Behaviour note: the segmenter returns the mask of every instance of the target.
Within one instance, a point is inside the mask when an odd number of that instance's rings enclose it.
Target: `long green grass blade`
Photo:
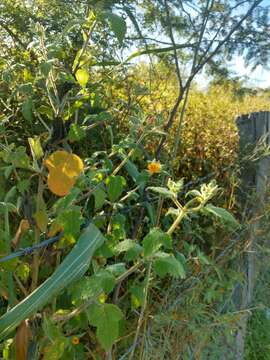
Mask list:
[[[71,283],[80,278],[87,270],[90,264],[91,259],[96,249],[103,244],[104,237],[95,225],[90,224],[84,231],[78,240],[75,246],[55,271],[48,279],[26,298],[0,318],[0,340],[4,338],[20,324],[22,320],[26,319],[40,309]]]

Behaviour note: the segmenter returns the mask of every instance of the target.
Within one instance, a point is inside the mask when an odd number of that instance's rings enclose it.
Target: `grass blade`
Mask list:
[[[22,321],[30,316],[49,302],[52,298],[56,296],[65,288],[73,282],[81,277],[87,270],[94,252],[104,242],[104,237],[95,225],[91,224],[84,230],[78,241],[72,250],[51,276],[41,285],[26,298],[0,318],[0,340],[4,338],[19,325]]]

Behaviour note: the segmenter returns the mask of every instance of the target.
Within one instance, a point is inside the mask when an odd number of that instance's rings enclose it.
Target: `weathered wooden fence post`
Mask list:
[[[270,183],[270,156],[264,156],[255,161],[248,159],[242,169],[242,182],[241,189],[242,194],[241,198],[243,202],[247,202],[249,207],[249,213],[252,217],[252,224],[249,231],[247,245],[243,262],[241,265],[245,276],[245,284],[238,292],[237,300],[238,310],[244,310],[239,325],[239,329],[236,336],[236,354],[235,359],[240,360],[244,360],[245,339],[248,320],[249,316],[249,311],[244,311],[252,306],[254,289],[256,282],[256,278],[259,272],[259,266],[256,254],[257,246],[260,241],[260,218],[264,211],[267,200],[267,187]],[[254,148],[259,145],[270,145],[270,112],[260,112],[242,116],[237,119],[237,123],[239,131],[240,141],[240,152],[245,152],[245,148],[249,147]],[[249,198],[253,200],[249,202]]]

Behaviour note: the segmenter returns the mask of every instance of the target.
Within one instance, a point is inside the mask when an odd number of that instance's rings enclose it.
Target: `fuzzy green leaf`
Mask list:
[[[142,285],[135,285],[130,288],[131,298],[131,304],[133,309],[135,309],[141,306],[143,302],[144,294],[144,286]]]
[[[121,176],[115,176],[111,175],[106,179],[107,191],[110,201],[113,202],[117,200],[121,195],[124,189],[124,187],[126,184],[126,183],[125,179]]]
[[[22,114],[24,118],[30,122],[33,120],[33,103],[32,98],[28,98],[27,100],[23,102],[22,107]]]
[[[124,317],[121,311],[116,305],[112,304],[104,304],[99,304],[101,305],[94,304],[89,307],[86,311],[87,315],[90,325],[97,327],[97,337],[100,342],[102,346],[105,350],[109,350],[115,341],[118,337],[119,331],[119,321]]]
[[[106,19],[107,18],[111,31],[114,33],[120,44],[122,44],[126,33],[127,28],[125,20],[122,17],[115,14],[114,13],[106,12],[105,15]]]
[[[86,134],[85,132],[78,124],[74,123],[75,124],[71,124],[70,129],[68,135],[68,140],[72,142],[74,142],[82,140],[84,137],[85,139]]]
[[[176,196],[174,192],[167,189],[168,188],[160,187],[148,187],[147,190],[150,190],[154,192],[158,193],[164,197],[167,198],[171,198]]]
[[[106,267],[106,270],[113,274],[113,275],[117,277],[121,275],[127,271],[125,263],[116,263],[111,265],[110,265]]]
[[[109,294],[113,289],[115,285],[115,279],[111,272],[104,270],[102,270],[90,277],[84,277],[74,285],[71,291],[72,295],[72,301],[85,300],[97,296],[102,292]]]
[[[227,223],[230,225],[237,227],[239,226],[239,224],[232,214],[225,209],[224,208],[216,207],[211,204],[209,204],[204,207],[204,210],[206,210],[206,211],[213,214],[219,218],[226,223]]]
[[[133,247],[128,250],[125,255],[125,259],[128,261],[133,261],[138,258],[143,251],[143,247],[140,245],[136,243],[135,243]]]
[[[96,210],[100,209],[104,205],[106,198],[106,194],[104,190],[100,187],[98,187],[94,192],[93,194],[95,198],[95,206]]]
[[[169,250],[172,246],[172,240],[170,236],[159,229],[158,228],[154,228],[144,237],[143,242],[144,256],[147,257],[154,255],[159,249],[163,246]]]
[[[123,252],[127,252],[129,250],[134,247],[135,243],[136,244],[134,240],[128,239],[125,240],[120,242],[116,245],[114,249],[117,254],[119,254]]]
[[[186,276],[183,264],[181,263],[179,259],[176,259],[174,255],[162,252],[158,252],[155,256],[154,266],[153,267],[155,272],[162,278],[166,276],[168,274],[174,277],[183,279]]]
[[[73,208],[65,210],[66,211],[61,212],[57,218],[57,222],[62,225],[65,235],[70,235],[74,237],[78,235],[80,231],[80,227],[83,222],[83,219],[80,212],[80,208],[74,207]]]

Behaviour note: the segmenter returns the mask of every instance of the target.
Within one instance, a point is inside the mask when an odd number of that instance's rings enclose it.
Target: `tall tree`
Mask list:
[[[269,23],[268,7],[262,5],[262,0],[251,0],[235,1],[229,0],[221,1],[211,0],[201,1],[171,0],[160,0],[156,1],[148,0],[141,1],[137,0],[135,9],[140,20],[135,27],[137,34],[133,38],[145,46],[144,54],[162,54],[167,53],[174,64],[179,86],[178,94],[172,109],[164,127],[166,133],[171,128],[175,120],[180,105],[184,103],[178,123],[173,157],[177,151],[179,144],[185,106],[190,86],[196,75],[206,66],[216,66],[224,63],[224,59],[230,59],[233,55],[241,53],[256,65],[259,61],[256,56],[259,50],[260,60],[266,62],[267,47],[265,39],[269,36],[266,30]],[[165,134],[161,140],[156,153],[159,158],[166,139]],[[154,35],[150,36],[151,31]]]

